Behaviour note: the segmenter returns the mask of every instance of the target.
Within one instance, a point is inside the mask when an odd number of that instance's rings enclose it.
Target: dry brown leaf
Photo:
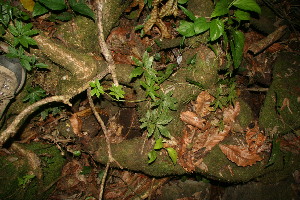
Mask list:
[[[159,17],[162,18],[166,16],[174,15],[176,18],[178,11],[177,4],[177,0],[169,0],[166,4],[161,7],[163,8],[161,8],[159,13]]]
[[[191,172],[195,170],[195,166],[193,162],[192,154],[190,153],[189,144],[193,143],[192,142],[192,140],[196,132],[197,131],[195,127],[191,126],[188,126],[187,128],[183,130],[183,135],[182,135],[179,147],[178,154],[178,162],[186,171]]]
[[[214,146],[218,144],[225,139],[225,138],[228,134],[231,128],[230,126],[225,125],[224,130],[222,131],[217,131],[209,137],[203,146],[204,148],[205,146],[205,152],[207,152],[211,150]]]
[[[82,137],[82,132],[81,134],[82,126],[82,121],[78,116],[77,114],[72,114],[72,115],[69,119],[71,125],[74,132],[77,136]]]
[[[224,124],[230,125],[231,124],[235,121],[235,119],[239,114],[240,110],[240,106],[239,102],[236,102],[234,108],[233,106],[229,106],[229,107],[224,109],[223,116],[223,120]]]
[[[243,147],[234,145],[225,145],[219,144],[219,146],[222,151],[227,157],[230,160],[235,163],[239,166],[245,167],[247,166],[251,166],[257,162],[257,161],[261,161],[263,159],[257,154],[252,152],[251,153],[247,147]]]
[[[137,6],[138,6],[138,16],[140,16],[140,12],[141,13],[143,9],[145,4],[144,5],[144,0],[133,0],[133,1],[129,7],[129,8],[124,11],[126,12],[130,12],[132,9],[133,8]]]
[[[158,8],[157,6],[153,6],[153,8],[151,12],[149,20],[148,19],[146,23],[145,21],[144,27],[144,29],[143,27],[145,33],[147,34],[151,29],[152,27],[156,22],[158,18]]]
[[[193,105],[196,115],[197,114],[201,117],[203,117],[209,114],[213,109],[210,104],[214,101],[215,98],[206,91],[202,91],[198,96],[195,103]]]
[[[258,150],[263,146],[265,142],[267,137],[262,134],[262,132],[260,132],[259,127],[257,123],[254,124],[256,125],[252,128],[251,129],[247,128],[246,137],[246,141],[248,145],[249,151],[256,153],[258,153]]]
[[[186,112],[181,112],[180,117],[180,119],[188,124],[192,125],[200,129],[203,129],[205,127],[205,123],[204,123],[206,120],[202,118],[199,118],[197,114],[193,112],[189,111],[184,111]]]

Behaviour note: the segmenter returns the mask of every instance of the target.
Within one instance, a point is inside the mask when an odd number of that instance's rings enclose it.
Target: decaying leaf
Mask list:
[[[195,113],[190,111],[185,111],[180,114],[180,119],[188,124],[192,125],[200,129],[203,129],[205,125],[204,123],[206,120],[202,118],[198,117],[199,116]]]
[[[191,172],[195,170],[196,167],[203,170],[208,170],[207,166],[203,162],[203,158],[218,144],[226,138],[230,131],[233,123],[238,115],[240,110],[239,102],[236,102],[234,107],[230,106],[222,110],[218,109],[216,112],[211,106],[211,102],[214,101],[214,97],[207,92],[203,91],[198,96],[195,102],[192,103],[193,108],[191,109],[195,112],[189,111],[181,112],[180,119],[188,124],[186,128],[183,131],[183,135],[178,145],[179,159],[178,163],[187,171]]]
[[[162,0],[153,0],[152,5],[152,10],[150,14],[150,18],[146,21],[143,28],[145,33],[147,34],[155,24],[158,28],[159,28],[161,33],[161,37],[166,38],[171,38],[171,34],[168,31],[167,27],[163,21],[161,20],[164,18],[162,17],[174,15],[172,16],[177,16],[178,11],[177,4],[177,0],[168,0],[164,5],[160,6],[162,4]]]
[[[248,147],[244,147],[233,145],[225,145],[219,144],[219,146],[222,151],[227,157],[230,160],[235,163],[239,166],[244,166],[242,167],[250,166],[254,164],[258,161],[260,161],[263,159],[257,154],[249,151]]]
[[[144,7],[145,3],[144,2],[146,1],[142,0],[133,0],[133,1],[129,7],[129,8],[124,11],[126,12],[130,12],[132,8],[136,7],[137,5],[138,7],[138,16],[140,16],[140,14],[142,11]]]
[[[259,153],[261,148],[264,144],[266,140],[266,135],[265,137],[259,129],[259,127],[257,123],[254,124],[256,125],[252,128],[247,128],[246,137],[246,141],[248,145],[249,151],[256,153]]]
[[[234,107],[231,105],[227,108],[224,109],[223,116],[223,120],[224,124],[229,124],[227,125],[232,124],[235,120],[235,119],[238,115],[240,111],[240,106],[239,102],[236,102]]]
[[[215,146],[225,139],[225,138],[228,134],[231,128],[231,127],[226,125],[224,129],[225,130],[219,131],[214,132],[209,138],[208,138],[203,146],[204,148],[205,146],[205,152],[208,152],[209,151]]]
[[[256,122],[253,128],[247,128],[245,137],[246,143],[245,145],[239,145],[241,146],[233,145],[225,145],[219,144],[219,146],[222,151],[227,157],[230,160],[235,163],[239,166],[250,166],[263,159],[259,153],[263,152],[264,151],[269,151],[271,146],[267,143],[266,142],[266,138],[263,134],[259,129],[259,127],[257,123]]]
[[[155,191],[160,188],[160,186],[167,182],[170,178],[162,178],[158,179],[158,178],[154,179],[143,174],[135,173],[127,171],[115,170],[112,173],[113,178],[107,183],[104,194],[105,199],[118,199],[122,200],[141,199],[141,196],[143,200],[148,198],[150,194],[155,194]]]
[[[198,96],[196,100],[193,104],[194,109],[196,114],[200,116],[201,117],[207,116],[209,113],[213,111],[213,109],[210,104],[214,101],[215,98],[206,91],[202,91]]]
[[[78,116],[76,113],[74,114],[72,114],[72,115],[69,119],[71,125],[75,134],[79,137],[82,137],[81,128],[82,130],[82,121]]]

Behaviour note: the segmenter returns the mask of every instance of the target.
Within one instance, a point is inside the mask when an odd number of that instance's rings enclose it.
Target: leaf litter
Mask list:
[[[180,119],[187,124],[183,131],[183,135],[179,141],[177,141],[179,158],[178,162],[186,171],[191,172],[195,171],[196,167],[206,171],[209,169],[203,161],[204,158],[217,144],[227,158],[239,166],[250,166],[263,159],[261,153],[270,149],[270,145],[266,142],[266,138],[260,130],[256,122],[254,128],[247,128],[245,136],[245,144],[241,145],[231,145],[219,144],[232,132],[234,123],[240,111],[240,103],[238,102],[225,108],[214,110],[211,104],[215,98],[206,91],[202,91],[198,96],[195,102],[192,102],[192,106],[191,110],[181,112]]]

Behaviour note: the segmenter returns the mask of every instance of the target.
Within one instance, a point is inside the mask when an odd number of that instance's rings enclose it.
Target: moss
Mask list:
[[[268,92],[263,106],[260,112],[259,122],[261,127],[266,129],[271,130],[276,126],[279,133],[283,134],[296,129],[299,128],[300,120],[300,100],[299,102],[300,94],[299,90],[300,86],[299,76],[300,72],[299,64],[300,66],[300,56],[292,53],[281,53],[278,57],[276,61],[274,66],[273,77],[273,81]]]
[[[42,180],[38,180],[35,176],[29,183],[23,186],[18,185],[18,178],[22,178],[26,175],[28,175],[31,170],[25,157],[13,156],[0,157],[0,166],[2,166],[0,173],[1,178],[0,179],[1,188],[0,191],[0,199],[13,200],[24,200],[47,199],[48,194],[50,194],[51,190],[46,191],[43,193],[44,188],[45,188],[55,181],[60,175],[61,169],[65,161],[65,160],[60,154],[60,152],[55,146],[46,144],[38,143],[27,144],[22,146],[26,149],[31,150],[37,154],[42,162],[40,167],[42,167],[43,175]]]
[[[237,117],[237,121],[239,125],[243,128],[245,128],[251,123],[253,119],[253,115],[252,111],[250,107],[247,103],[240,99],[236,100],[240,102],[240,112],[238,116]]]

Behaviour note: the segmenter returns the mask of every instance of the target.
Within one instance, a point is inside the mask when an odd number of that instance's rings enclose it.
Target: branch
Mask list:
[[[2,147],[5,142],[11,137],[13,137],[16,133],[18,129],[20,122],[25,118],[32,113],[38,108],[43,105],[53,102],[62,102],[70,106],[71,106],[71,103],[69,101],[71,98],[71,96],[67,95],[64,95],[60,96],[54,96],[43,99],[31,105],[21,112],[8,127],[6,130],[1,133],[0,138],[0,147]]]
[[[102,119],[96,110],[91,95],[91,89],[90,86],[87,90],[87,94],[90,106],[92,110],[94,115],[99,123],[100,124],[105,136],[107,148],[108,158],[108,163],[107,161],[105,172],[103,177],[101,181],[101,183],[99,195],[99,200],[101,200],[103,195],[104,187],[105,182],[106,178],[110,165],[110,163],[114,162],[122,169],[123,167],[113,158],[111,148],[109,136],[108,131]]]
[[[98,30],[98,39],[101,50],[105,58],[108,63],[108,67],[112,76],[113,81],[116,86],[118,86],[119,85],[118,80],[116,74],[116,69],[114,61],[108,48],[104,38],[103,27],[102,22],[103,4],[103,0],[101,0],[97,2],[97,14],[98,18],[97,22]]]

